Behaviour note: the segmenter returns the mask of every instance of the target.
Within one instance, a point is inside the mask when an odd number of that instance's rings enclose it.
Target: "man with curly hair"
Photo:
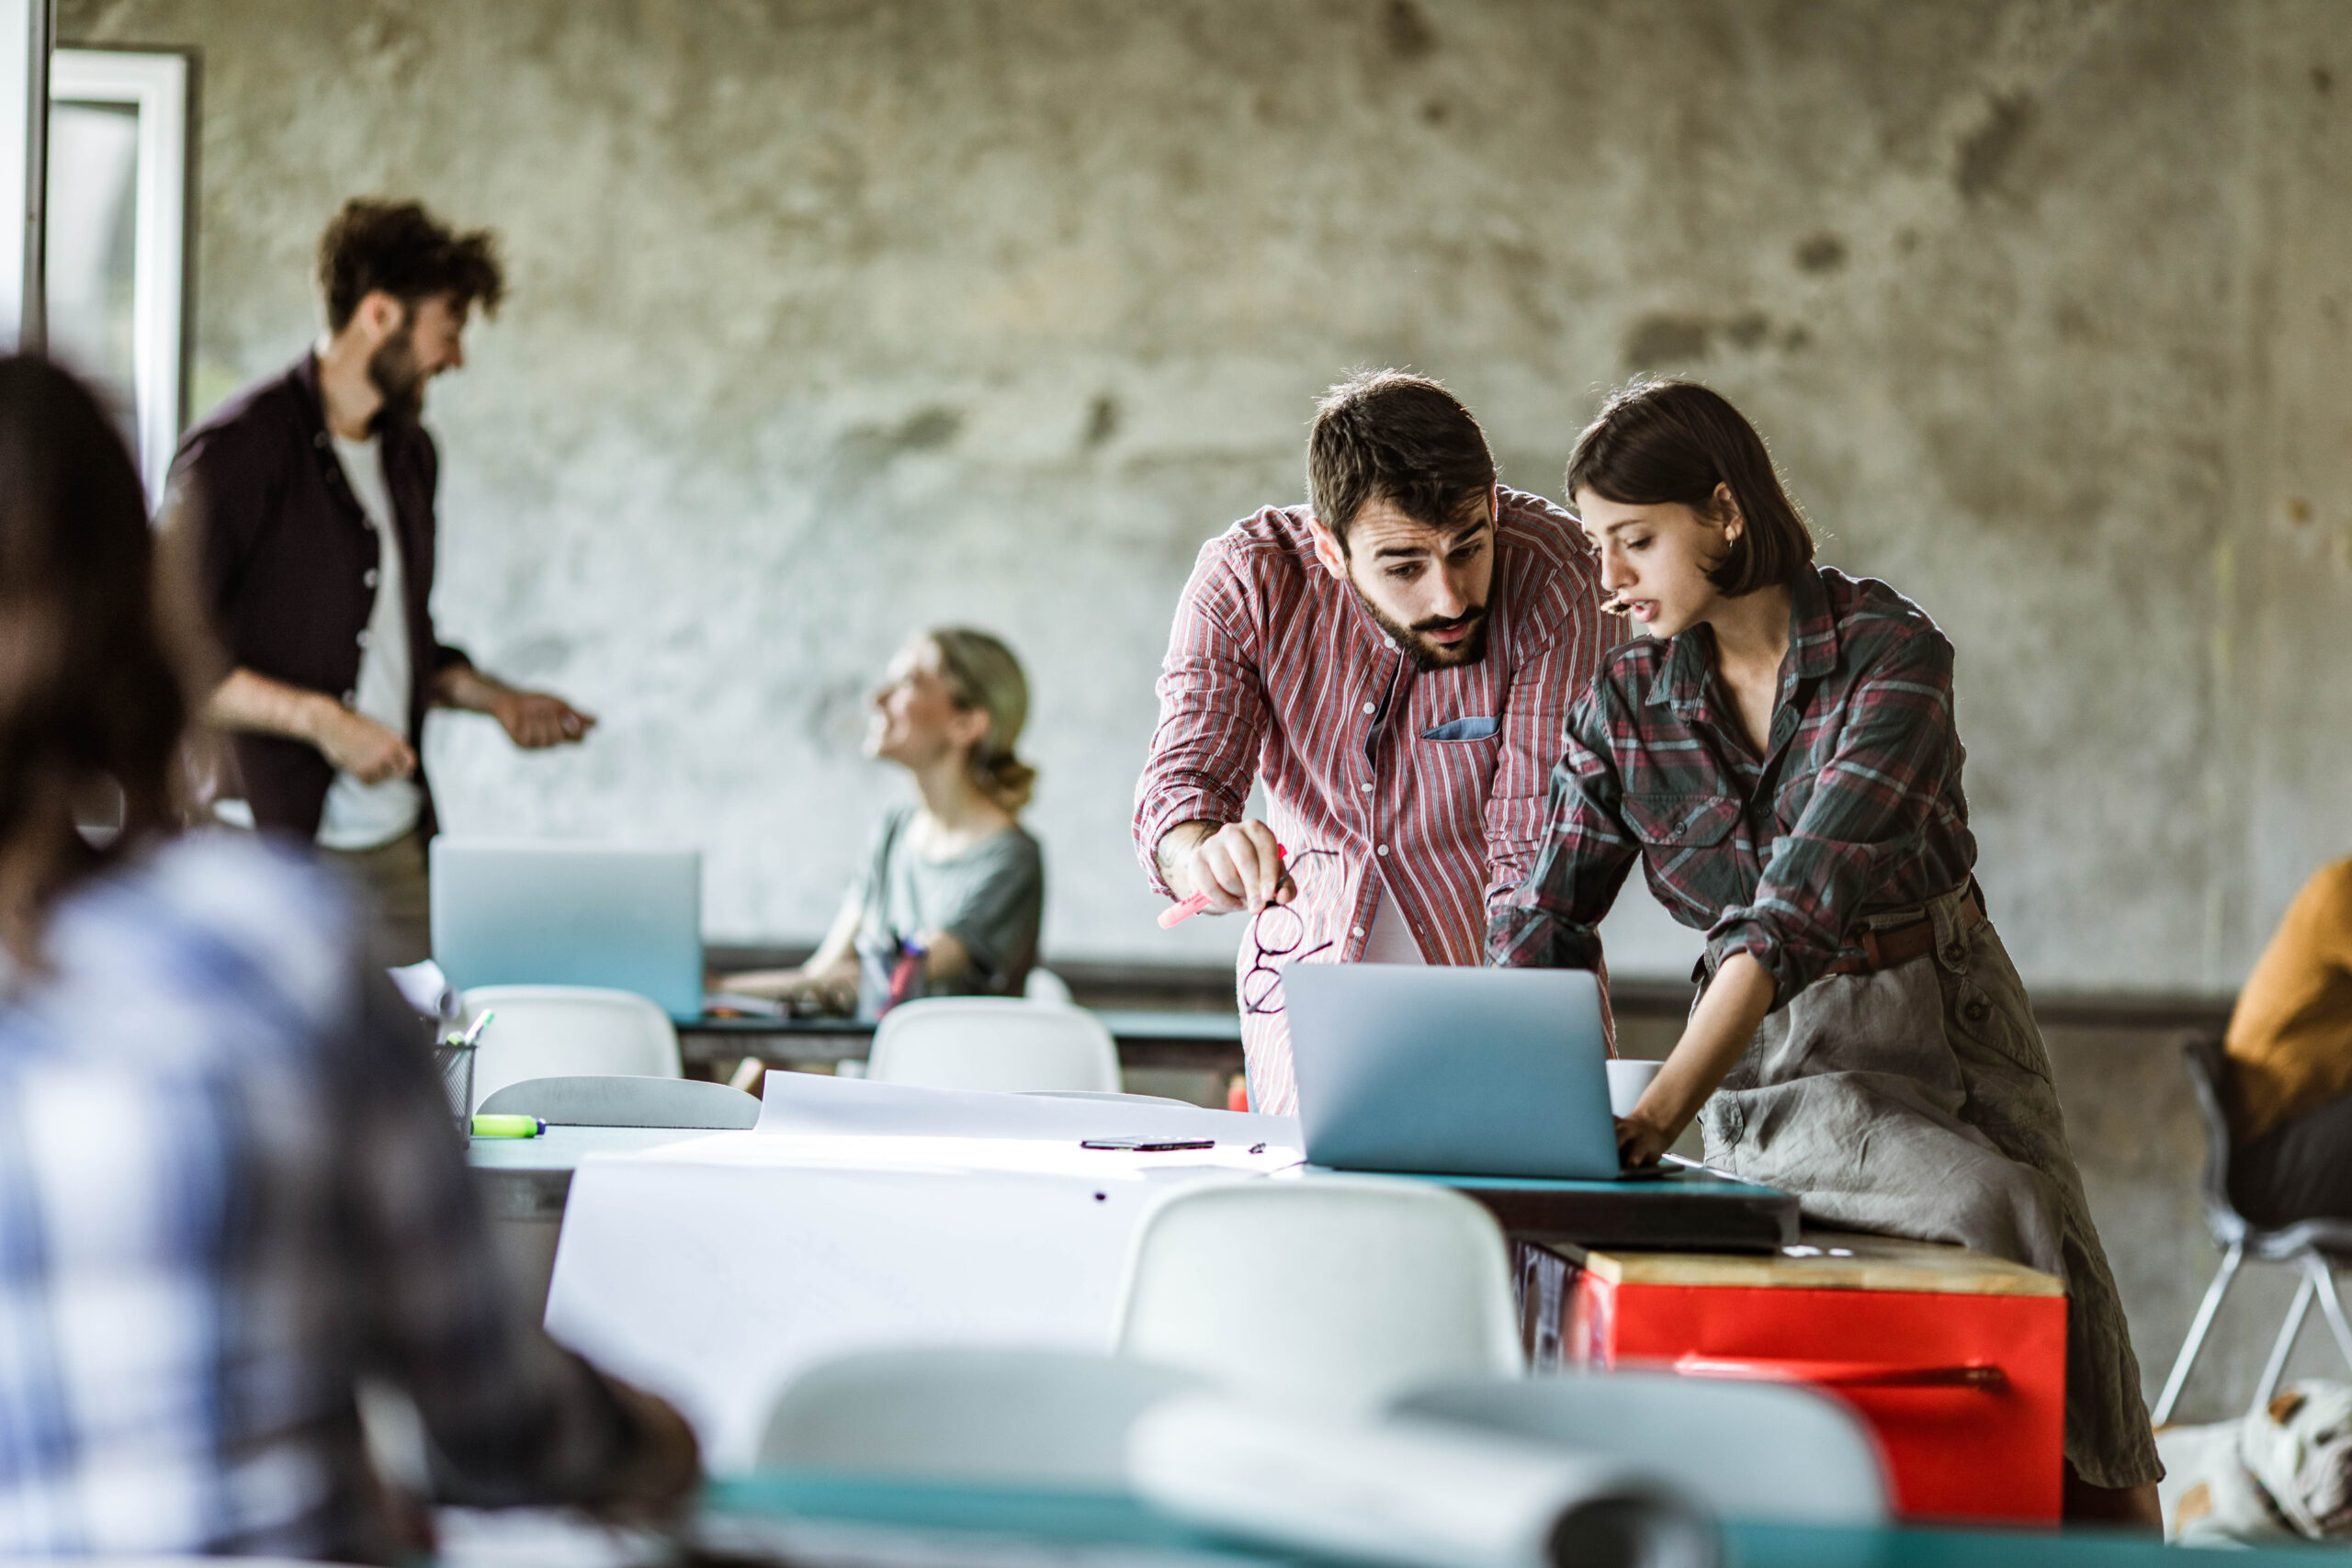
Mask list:
[[[223,793],[243,795],[254,825],[308,839],[374,895],[385,963],[411,963],[429,953],[425,843],[435,828],[432,798],[419,761],[424,717],[435,705],[492,715],[517,746],[535,749],[581,741],[595,721],[555,695],[512,687],[478,670],[463,651],[436,640],[429,608],[435,553],[437,448],[419,422],[426,383],[464,365],[462,333],[474,307],[493,313],[505,290],[493,235],[455,231],[417,203],[354,198],[328,224],[318,251],[328,331],[288,369],[234,396],[187,436],[175,467],[166,528],[194,530],[208,609],[231,669],[209,697],[209,717],[232,735],[235,775]]]

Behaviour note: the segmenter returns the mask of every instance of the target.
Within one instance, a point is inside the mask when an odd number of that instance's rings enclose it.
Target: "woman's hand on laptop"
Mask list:
[[[1621,1168],[1644,1169],[1657,1166],[1678,1135],[1643,1118],[1638,1109],[1632,1116],[1615,1119],[1615,1128]]]
[[[1775,999],[1775,983],[1753,954],[1741,951],[1724,960],[1693,1009],[1684,1032],[1628,1116],[1616,1121],[1621,1167],[1640,1169],[1656,1164],[1680,1135],[1742,1054]]]
[[[778,1000],[793,1007],[846,1015],[856,1011],[858,970],[854,960],[844,965],[834,965],[820,972],[808,968],[742,972],[714,977],[718,989]]]

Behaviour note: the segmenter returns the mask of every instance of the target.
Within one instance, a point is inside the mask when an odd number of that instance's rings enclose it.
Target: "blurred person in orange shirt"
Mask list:
[[[2230,1178],[2233,1198],[2244,1213],[2267,1225],[2316,1217],[2352,1217],[2352,857],[2324,866],[2301,888],[2242,989],[2228,1028],[2225,1047],[2233,1067],[2225,1096],[2237,1147]]]

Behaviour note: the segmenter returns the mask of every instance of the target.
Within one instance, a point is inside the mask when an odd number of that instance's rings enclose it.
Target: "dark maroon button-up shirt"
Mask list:
[[[315,358],[307,352],[288,371],[238,393],[187,435],[174,465],[168,506],[171,526],[193,525],[200,537],[201,594],[230,662],[274,680],[351,701],[374,601],[379,547],[326,431]],[[401,560],[413,678],[407,739],[417,747],[437,675],[467,655],[436,640],[428,610],[435,568],[437,456],[432,437],[413,420],[383,416],[376,423]],[[288,738],[240,732],[233,737],[234,758],[257,825],[314,838],[334,769],[314,747]],[[429,835],[435,822],[428,786],[420,827]]]

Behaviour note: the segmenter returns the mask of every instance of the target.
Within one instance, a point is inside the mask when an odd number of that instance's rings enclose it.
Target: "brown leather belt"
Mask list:
[[[1897,925],[1875,930],[1865,929],[1858,938],[1862,955],[1841,957],[1829,964],[1827,974],[1858,975],[1874,973],[1898,965],[1931,953],[1936,939],[1933,916],[1923,914],[1918,919]],[[1985,917],[1973,879],[1964,894],[1959,911],[1979,922]]]

